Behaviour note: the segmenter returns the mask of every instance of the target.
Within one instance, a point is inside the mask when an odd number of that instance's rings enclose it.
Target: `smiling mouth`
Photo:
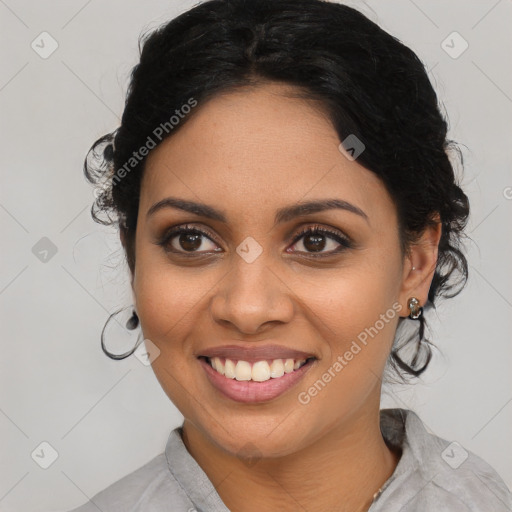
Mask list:
[[[217,373],[223,376],[227,379],[231,379],[239,381],[265,382],[271,379],[278,379],[299,369],[315,360],[315,357],[310,357],[306,359],[265,359],[252,362],[221,357],[209,357],[201,356],[198,358],[204,360]]]

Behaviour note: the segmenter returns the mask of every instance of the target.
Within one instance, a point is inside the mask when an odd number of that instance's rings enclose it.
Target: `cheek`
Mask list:
[[[155,257],[154,249],[146,250],[142,249],[137,255],[137,276],[134,282],[134,289],[139,316],[144,337],[152,341],[160,351],[159,355],[152,363],[152,369],[163,390],[178,409],[187,417],[196,418],[197,400],[199,394],[195,388],[195,378],[191,368],[191,362],[195,358],[192,352],[192,344],[188,342],[191,334],[196,334],[193,323],[198,320],[196,310],[205,292],[205,279],[191,277],[189,273],[167,263],[159,256]]]
[[[342,356],[347,362],[345,373],[358,380],[364,378],[362,374],[355,371],[356,366],[367,373],[369,372],[380,376],[392,345],[401,308],[398,302],[400,267],[393,256],[386,258],[373,258],[359,268],[355,268],[339,282],[339,286],[333,290],[338,306],[337,324],[338,340],[334,345],[334,357]]]
[[[199,287],[194,286],[199,281],[186,279],[175,271],[160,272],[154,271],[144,272],[145,276],[141,280],[142,284],[137,287],[137,306],[144,336],[154,342],[163,353],[172,353],[174,359],[191,355],[191,346],[186,341],[188,333],[193,332],[194,325],[197,315],[195,311],[201,302],[204,292],[203,286]]]
[[[340,328],[355,337],[360,333],[374,325],[387,312],[394,313],[393,305],[398,297],[398,282],[393,267],[384,263],[381,268],[365,268],[351,272],[351,275],[345,278],[339,283],[339,287],[333,292],[339,307]],[[379,330],[385,330],[388,335],[388,330],[383,329],[382,323],[378,322]]]
[[[388,255],[376,248],[358,254],[346,260],[343,266],[336,270],[303,274],[300,279],[296,280],[293,289],[304,304],[304,311],[309,310],[315,313],[308,318],[314,319],[318,333],[328,340],[333,352],[343,352],[347,344],[359,337],[363,342],[368,329],[382,340],[392,341],[401,306],[398,302],[401,280],[401,267],[398,252],[389,252]],[[376,335],[373,328],[375,324],[378,331]]]
[[[351,265],[329,280],[328,292],[321,297],[319,288],[309,287],[310,305],[315,314],[317,327],[323,338],[324,355],[317,372],[306,380],[298,392],[303,394],[297,397],[306,410],[316,410],[320,419],[318,429],[328,429],[330,424],[351,411],[357,410],[380,381],[394,338],[401,310],[398,300],[400,265],[394,253],[387,258],[367,256],[357,265]]]
[[[188,328],[192,324],[198,308],[204,300],[205,292],[213,286],[215,277],[205,268],[181,267],[170,263],[161,247],[153,247],[143,241],[137,249],[136,270],[133,287],[140,319],[145,337],[153,340],[161,349],[180,348],[180,343]]]

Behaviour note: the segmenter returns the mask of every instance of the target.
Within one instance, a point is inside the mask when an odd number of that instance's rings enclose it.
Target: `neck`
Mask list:
[[[240,512],[250,512],[258,510],[269,510],[323,512],[340,509],[341,503],[345,511],[356,512],[368,511],[374,495],[392,474],[399,460],[399,455],[391,450],[385,443],[380,430],[379,402],[375,408],[362,410],[347,422],[333,429],[312,444],[295,453],[280,458],[261,458],[252,465],[226,452],[211,442],[186,419],[183,428],[183,440],[188,450],[205,472],[228,508]]]

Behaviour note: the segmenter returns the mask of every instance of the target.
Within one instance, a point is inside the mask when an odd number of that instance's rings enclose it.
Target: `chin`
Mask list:
[[[204,435],[225,452],[238,457],[251,459],[260,458],[274,458],[289,455],[299,451],[306,445],[308,427],[302,422],[301,428],[296,425],[290,425],[287,415],[276,417],[263,416],[257,417],[254,413],[244,418],[235,414],[236,420],[227,425],[225,421],[207,421],[203,428]]]

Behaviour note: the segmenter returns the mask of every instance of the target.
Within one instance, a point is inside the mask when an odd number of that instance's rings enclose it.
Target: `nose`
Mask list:
[[[294,310],[293,292],[288,286],[281,272],[276,269],[274,264],[272,269],[264,252],[250,263],[236,253],[233,258],[229,271],[220,282],[210,303],[210,308],[213,319],[218,323],[244,334],[259,334],[278,324],[286,324],[293,318]]]

